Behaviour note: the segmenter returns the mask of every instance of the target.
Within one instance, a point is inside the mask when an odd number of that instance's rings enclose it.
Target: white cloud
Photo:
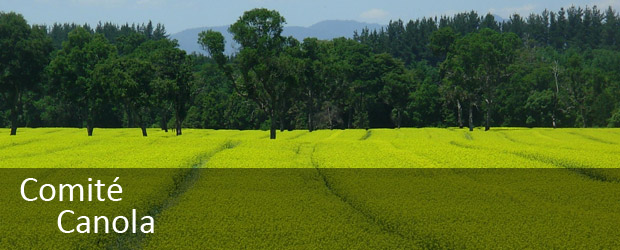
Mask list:
[[[620,7],[620,1],[616,0],[601,0],[592,3],[592,6],[595,5],[600,9],[606,10],[609,6],[614,7],[612,8],[616,9]]]
[[[381,9],[377,9],[375,8],[361,13],[360,17],[364,19],[380,19],[388,17],[389,13],[386,11]]]
[[[113,7],[117,7],[122,5],[126,3],[126,0],[72,0],[73,2],[81,5],[94,6]]]
[[[493,9],[489,9],[489,12],[495,14],[499,15],[505,18],[507,18],[513,15],[514,14],[519,14],[523,16],[534,12],[536,8],[536,5],[532,4],[528,4],[523,6],[517,7],[509,7],[503,8],[499,10]]]
[[[166,1],[164,0],[139,0],[135,2],[139,5],[157,5],[162,4]]]

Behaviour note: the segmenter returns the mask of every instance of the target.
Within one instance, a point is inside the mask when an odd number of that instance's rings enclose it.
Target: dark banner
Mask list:
[[[282,249],[453,248],[532,248],[536,249],[567,248],[607,249],[620,247],[620,169],[315,169],[186,169],[0,169],[0,244],[1,248],[58,249],[74,248],[251,249]]]

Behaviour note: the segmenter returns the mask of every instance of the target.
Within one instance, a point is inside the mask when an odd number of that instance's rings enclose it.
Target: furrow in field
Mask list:
[[[0,145],[0,150],[2,150],[13,147],[18,146],[25,145],[27,144],[37,142],[42,140],[40,139],[28,139],[30,140],[19,141],[9,142],[3,145]]]
[[[361,137],[360,140],[363,140],[361,141],[369,139],[372,135],[372,131],[371,130],[367,130],[365,134],[363,134],[365,135]]]
[[[182,235],[196,240],[196,244],[188,243],[187,249],[207,245],[214,248],[318,248],[391,248],[412,249],[416,246],[396,235],[384,231],[376,224],[357,212],[328,190],[318,172],[312,167],[311,158],[312,144],[303,140],[292,143],[287,140],[275,141],[261,140],[252,142],[218,154],[210,159],[205,170],[193,187],[180,197],[179,203],[162,213],[160,235]],[[163,249],[174,247],[173,242],[157,235],[148,235],[145,247]],[[322,132],[312,136],[329,137],[335,134]]]
[[[317,146],[315,146],[310,156],[313,166],[316,170],[327,190],[345,204],[350,207],[355,211],[362,215],[364,217],[368,219],[368,221],[378,226],[383,231],[392,234],[394,234],[401,238],[405,239],[406,237],[395,230],[391,227],[385,222],[362,209],[355,204],[350,201],[347,197],[341,194],[334,189],[331,184],[327,177],[321,172],[320,166],[315,162],[313,156]]]
[[[285,139],[290,140],[294,140],[299,138],[310,133],[309,131],[304,130],[303,132],[299,132],[296,134]]]
[[[585,134],[576,132],[569,132],[569,134],[575,135],[591,141],[592,141],[605,144],[617,145],[617,143],[615,142],[610,141]]]
[[[170,195],[162,202],[153,206],[148,210],[147,214],[157,219],[163,211],[177,205],[180,199],[187,191],[192,189],[197,181],[200,179],[200,173],[199,169],[205,165],[211,157],[223,151],[234,148],[242,142],[238,141],[234,141],[226,140],[220,147],[213,151],[206,152],[200,157],[200,161],[189,168],[181,170],[183,171],[176,178],[175,184],[170,191]],[[114,249],[130,249],[143,248],[143,242],[146,235],[140,232],[136,234],[121,234],[113,244],[107,248]]]
[[[564,168],[575,173],[583,176],[592,180],[606,182],[620,182],[620,177],[611,175],[606,175],[602,169],[595,168],[591,166],[583,165],[579,164],[579,163],[544,155],[525,152],[511,152],[511,154],[530,160],[538,161],[544,163],[554,165],[561,168]]]
[[[423,158],[435,164],[433,166],[441,166],[441,164],[443,163],[436,159],[412,150],[408,150],[400,145],[397,145],[396,142],[392,141],[390,143],[393,148],[407,154],[412,154],[419,157]],[[430,168],[431,166],[423,166],[423,168]]]
[[[347,196],[342,194],[333,188],[332,184],[328,178],[322,173],[319,167],[316,167],[317,172],[321,179],[325,187],[329,192],[331,194],[338,198],[341,202],[345,204],[349,207],[354,211],[358,213],[365,218],[371,223],[379,227],[381,231],[390,234],[395,235],[400,238],[404,240],[414,240],[411,237],[403,234],[400,231],[396,230],[394,226],[380,218],[373,215],[373,214],[366,211],[358,204],[350,200],[349,200]]]
[[[504,138],[516,144],[519,144],[527,146],[535,146],[535,144],[522,141],[514,139],[513,137],[509,136],[506,132],[502,131],[503,132],[499,132]]]
[[[351,199],[343,192],[334,187],[334,180],[332,180],[322,172],[330,169],[322,169],[313,157],[316,150],[316,144],[315,144],[311,153],[310,158],[313,166],[316,170],[323,184],[330,194],[334,196],[344,204],[363,217],[370,223],[374,225],[386,234],[393,235],[410,245],[409,247],[414,247],[423,249],[427,249],[443,245],[440,240],[429,234],[423,236],[419,236],[412,232],[406,233],[400,230],[401,226],[393,223],[373,214],[372,210],[367,207],[366,206],[363,201],[356,201]],[[409,225],[416,224],[414,220],[408,220]],[[357,170],[353,169],[348,169],[349,173]]]

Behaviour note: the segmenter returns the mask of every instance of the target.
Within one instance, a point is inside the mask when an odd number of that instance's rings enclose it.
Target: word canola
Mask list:
[[[103,226],[103,233],[109,233],[111,227],[114,232],[121,234],[128,231],[131,225],[131,232],[135,234],[137,231],[137,220],[136,209],[132,209],[131,224],[127,217],[123,216],[118,216],[111,220],[105,216],[94,216],[92,219],[86,216],[81,216],[77,217],[77,222],[81,222],[74,228],[68,229],[63,227],[63,217],[69,218],[75,215],[75,212],[71,210],[65,210],[60,213],[57,221],[59,230],[64,233],[73,233],[76,231],[81,234],[86,233],[100,233],[99,231]],[[154,219],[150,216],[145,216],[141,218],[140,231],[145,234],[150,233],[154,233]]]
[[[20,189],[21,197],[28,202],[72,202],[76,201],[83,202],[91,202],[93,201],[104,202],[108,201],[115,202],[123,201],[121,197],[123,190],[122,186],[118,183],[119,177],[115,177],[110,185],[106,185],[100,180],[87,179],[87,183],[81,184],[46,184],[40,183],[36,178],[28,178],[22,181]],[[136,209],[132,209],[131,216],[127,217],[122,215],[114,217],[100,216],[91,216],[77,215],[75,211],[70,209],[65,209],[57,216],[57,222],[58,228],[61,232],[66,234],[75,233],[85,234],[96,233],[104,233],[108,234],[112,231],[120,234],[130,232],[135,234],[139,230],[145,234],[150,234],[154,233],[154,219],[150,216],[144,216],[140,218],[136,215]]]

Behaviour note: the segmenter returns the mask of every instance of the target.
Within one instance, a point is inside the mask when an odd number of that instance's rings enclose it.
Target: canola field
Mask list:
[[[429,128],[421,129],[400,129],[289,131],[278,133],[278,140],[269,140],[266,131],[187,130],[179,137],[153,128],[145,139],[138,129],[96,129],[93,137],[87,137],[84,129],[45,128],[41,129],[18,129],[18,136],[8,137],[8,130],[0,129],[0,197],[3,207],[0,211],[0,249],[25,248],[63,248],[228,249],[418,249],[441,248],[463,249],[532,248],[563,248],[612,249],[620,246],[620,129],[542,129],[498,128],[491,131]],[[89,176],[109,181],[119,176],[124,190],[122,203],[23,202],[18,191],[22,179],[33,176],[45,183],[84,182]],[[81,215],[129,215],[134,208],[142,215],[153,215],[156,221],[154,234],[61,234],[56,225],[56,215],[69,207]],[[65,225],[70,226],[76,223],[69,218]]]
[[[202,130],[187,129],[182,137],[155,129],[149,130],[149,137],[142,137],[138,129],[97,129],[93,137],[87,137],[84,129],[45,128],[41,129],[26,129],[19,129],[17,136],[10,137],[7,129],[0,129],[0,167],[5,168],[189,168],[194,167],[217,168],[559,168],[620,168],[620,129],[540,129],[500,128],[485,132],[478,130],[470,132],[464,130],[431,128],[419,129],[336,130],[304,131],[287,131],[279,133],[277,140],[268,140],[268,134],[264,131]]]

